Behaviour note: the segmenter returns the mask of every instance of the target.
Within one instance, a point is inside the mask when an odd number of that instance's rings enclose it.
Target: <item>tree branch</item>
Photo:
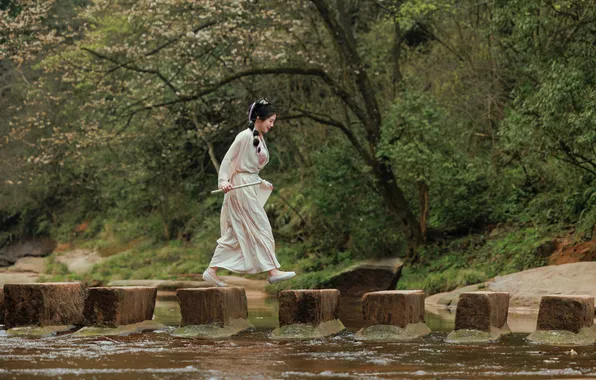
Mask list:
[[[125,68],[129,70],[142,73],[146,73],[155,75],[167,85],[175,94],[180,91],[162,74],[159,71],[150,69],[145,69],[134,66],[127,64],[121,64],[115,59],[107,56],[85,47],[83,47],[82,50],[86,51],[97,57],[101,59],[107,60],[118,65],[118,68]]]
[[[204,96],[214,92],[223,86],[234,81],[244,77],[263,75],[296,75],[313,76],[318,77],[324,81],[331,89],[350,109],[364,124],[367,120],[366,114],[357,104],[349,93],[335,82],[326,72],[318,68],[281,67],[279,68],[269,68],[251,69],[233,74],[191,96],[181,96],[176,99],[169,101],[146,106],[133,111],[135,113],[156,108],[165,107],[180,103],[183,103],[196,100]]]
[[[371,165],[373,164],[373,160],[371,156],[363,147],[357,139],[353,132],[342,123],[334,119],[327,117],[322,117],[305,110],[297,109],[300,114],[286,116],[279,118],[284,120],[300,118],[307,118],[321,124],[331,126],[340,130],[349,140],[354,147],[368,164]]]

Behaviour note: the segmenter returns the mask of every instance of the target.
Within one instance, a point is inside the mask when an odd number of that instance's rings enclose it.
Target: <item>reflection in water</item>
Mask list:
[[[341,318],[349,331],[336,337],[302,342],[270,341],[267,336],[277,324],[277,303],[275,299],[248,292],[250,320],[257,328],[232,339],[217,341],[172,338],[170,334],[180,321],[179,307],[174,294],[161,294],[156,308],[156,319],[171,326],[162,331],[132,335],[128,337],[73,338],[69,335],[40,339],[29,339],[0,336],[0,378],[20,379],[43,378],[80,379],[137,379],[278,378],[297,379],[328,378],[385,379],[393,378],[416,379],[447,378],[521,378],[528,379],[549,378],[596,377],[596,346],[568,348],[531,345],[524,340],[525,334],[510,334],[497,343],[472,345],[443,343],[444,338],[453,326],[454,314],[446,310],[433,314],[427,313],[426,322],[435,332],[413,343],[376,343],[354,341],[353,334],[361,325],[362,317],[359,300],[342,300]],[[510,315],[509,323],[514,331],[533,329],[535,314],[514,313]]]

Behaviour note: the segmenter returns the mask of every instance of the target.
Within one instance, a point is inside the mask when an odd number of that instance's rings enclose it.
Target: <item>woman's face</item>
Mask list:
[[[274,125],[276,118],[276,114],[274,114],[264,120],[258,119],[257,119],[255,123],[255,128],[262,133],[268,133],[269,130],[274,127]]]

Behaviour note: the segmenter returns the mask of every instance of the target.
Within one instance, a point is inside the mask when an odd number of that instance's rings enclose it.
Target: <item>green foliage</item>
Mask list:
[[[334,144],[313,155],[313,161],[315,165],[315,178],[306,194],[312,199],[317,212],[313,222],[317,224],[312,232],[320,242],[321,249],[325,252],[337,250],[341,251],[350,250],[354,258],[364,258],[383,257],[400,255],[403,251],[403,240],[396,232],[383,206],[379,192],[370,174],[370,168],[361,161],[353,152],[350,147],[344,144]]]
[[[487,280],[498,275],[504,275],[540,266],[546,265],[547,259],[540,248],[545,243],[550,242],[554,233],[565,233],[555,228],[539,228],[518,226],[508,227],[503,226],[496,229],[489,235],[471,235],[440,244],[426,246],[421,252],[421,261],[416,266],[404,268],[398,287],[400,289],[423,289],[429,294],[450,291],[459,287],[479,283]]]

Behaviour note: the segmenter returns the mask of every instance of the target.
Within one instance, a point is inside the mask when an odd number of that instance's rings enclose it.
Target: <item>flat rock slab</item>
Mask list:
[[[23,326],[43,326],[84,325],[83,309],[88,292],[85,284],[78,282],[70,283],[47,283],[25,284],[4,284],[5,324],[7,328]]]
[[[499,341],[500,337],[511,332],[508,328],[503,329],[493,328],[489,331],[485,331],[469,329],[465,329],[455,330],[448,334],[445,340],[446,343],[464,344],[479,343],[486,343]]]
[[[88,326],[81,329],[72,334],[73,337],[87,337],[110,336],[126,336],[135,333],[140,333],[146,331],[160,330],[166,328],[166,326],[159,322],[151,320],[146,320],[138,323],[130,324],[114,327],[104,327]]]
[[[73,325],[65,325],[63,326],[27,326],[10,328],[5,332],[9,336],[34,337],[49,337],[54,336],[60,333],[68,332],[77,328]]]
[[[171,335],[178,338],[216,339],[222,339],[229,338],[249,329],[253,329],[255,327],[245,318],[231,319],[228,324],[223,326],[215,323],[198,325],[188,325],[177,328]]]
[[[392,259],[366,261],[360,262],[338,273],[322,284],[323,287],[335,289],[339,290],[343,296],[349,297],[358,296],[362,296],[364,293],[371,292],[395,289],[397,283],[401,275],[401,271],[403,263],[401,259],[394,258]]]
[[[555,294],[578,295],[587,295],[596,296],[596,262],[580,262],[560,265],[553,265],[531,269],[503,276],[498,276],[489,281],[457,289],[451,292],[435,294],[425,299],[427,310],[446,308],[456,308],[460,293],[480,290],[485,290],[510,293],[510,307],[528,309],[538,311],[542,296]]]
[[[20,258],[28,256],[31,257],[41,257],[49,255],[55,248],[58,242],[50,239],[43,238],[41,239],[34,239],[13,243],[0,248],[0,267],[4,267],[12,265]]]
[[[345,329],[339,318],[340,292],[336,289],[323,289],[321,290],[288,290],[280,292],[278,297],[279,303],[279,327],[272,332],[270,336],[273,339],[310,339],[337,334]]]
[[[562,330],[538,330],[530,334],[526,339],[532,343],[559,346],[584,346],[596,344],[596,326],[590,327],[583,327],[577,334],[570,331]]]
[[[359,330],[355,335],[356,340],[376,341],[399,342],[409,342],[417,339],[430,333],[431,329],[423,322],[419,322],[417,323],[411,323],[403,328],[393,325],[373,325]]]
[[[105,260],[105,258],[101,256],[99,252],[95,250],[83,249],[74,249],[74,250],[63,252],[56,256],[56,261],[57,261],[66,265],[69,271],[78,274],[83,274],[91,270],[93,266]]]
[[[153,317],[157,293],[157,287],[95,287],[89,289],[89,293],[85,302],[84,313],[87,326],[97,326],[116,327],[121,325],[134,324],[147,320],[151,320]]]
[[[109,287],[156,287],[160,291],[174,291],[185,288],[208,288],[214,286],[206,281],[184,281],[162,280],[114,280],[116,281],[111,281],[106,285]]]
[[[244,289],[231,287],[223,288],[216,288],[212,287],[199,289],[179,289],[177,293],[182,319],[180,328],[174,331],[173,336],[179,337],[214,338],[221,338],[233,336],[245,330],[253,327],[248,320],[247,296]]]
[[[543,296],[541,300],[536,329],[539,330],[561,330],[579,333],[582,328],[593,326],[594,312],[594,296],[570,295],[550,295],[548,296]]]

